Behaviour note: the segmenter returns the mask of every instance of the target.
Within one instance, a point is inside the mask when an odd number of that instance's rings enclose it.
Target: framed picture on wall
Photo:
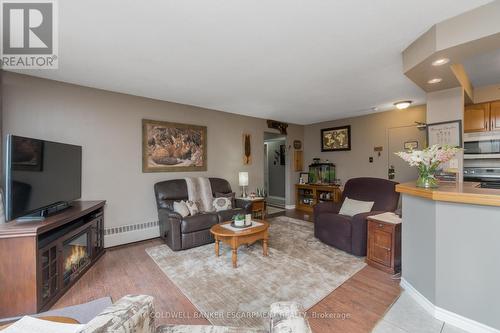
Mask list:
[[[404,142],[404,150],[414,150],[418,149],[419,144],[418,141],[414,140],[416,141],[410,141]]]
[[[336,151],[351,151],[351,128],[349,124],[348,126],[344,126],[331,128],[321,129],[321,152]]]
[[[147,120],[143,120],[143,172],[172,172],[195,171],[207,171],[207,127],[194,125],[173,123],[161,121]]]
[[[299,184],[307,184],[309,182],[308,177],[309,177],[309,173],[307,172],[300,172],[299,180]]]
[[[427,125],[427,142],[429,146],[436,145],[447,145],[455,147],[462,147],[462,120],[456,120],[454,121],[442,122],[430,124]]]

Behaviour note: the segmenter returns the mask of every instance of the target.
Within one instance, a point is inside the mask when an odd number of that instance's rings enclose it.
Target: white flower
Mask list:
[[[407,162],[413,167],[437,168],[441,164],[446,162],[452,159],[457,152],[462,149],[449,146],[444,146],[434,145],[424,149],[419,151],[419,150],[407,152],[399,152],[395,154],[400,157]]]

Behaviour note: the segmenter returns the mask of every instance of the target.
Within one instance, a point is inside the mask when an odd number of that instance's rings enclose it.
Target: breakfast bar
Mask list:
[[[433,189],[417,188],[414,182],[397,185],[396,190],[402,194],[402,287],[437,318],[460,327],[477,327],[483,323],[491,328],[500,329],[500,282],[500,190],[479,188],[479,183],[470,182],[458,183],[441,182],[439,188]]]

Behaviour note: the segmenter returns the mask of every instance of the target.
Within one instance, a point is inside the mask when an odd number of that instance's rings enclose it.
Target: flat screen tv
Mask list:
[[[81,197],[82,161],[82,147],[78,146],[41,140],[11,135],[7,135],[5,166],[5,197],[6,217],[7,221],[28,216],[35,216],[44,217],[47,211],[57,206],[62,206]]]

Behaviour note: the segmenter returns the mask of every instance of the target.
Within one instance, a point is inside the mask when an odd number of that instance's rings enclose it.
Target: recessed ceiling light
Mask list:
[[[436,84],[441,82],[442,80],[442,78],[434,78],[430,80],[429,79],[428,84]]]
[[[400,101],[393,104],[397,107],[397,108],[401,110],[401,109],[405,109],[409,107],[411,105],[412,101]]]
[[[432,63],[433,66],[440,66],[448,63],[451,60],[448,58],[441,58],[439,59],[438,59],[433,62]]]

